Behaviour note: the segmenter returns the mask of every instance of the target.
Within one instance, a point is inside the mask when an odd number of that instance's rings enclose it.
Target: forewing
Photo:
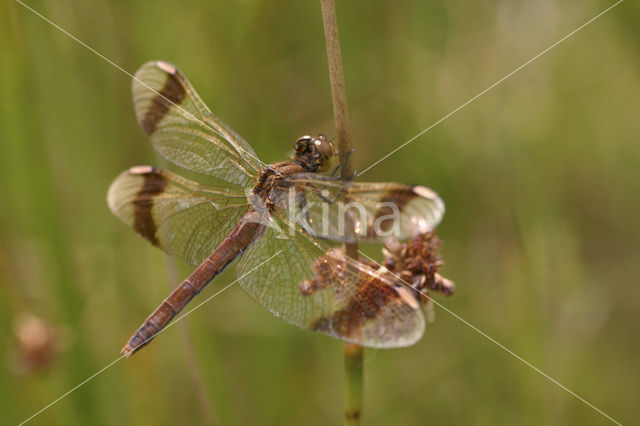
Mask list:
[[[215,116],[200,98],[184,75],[171,64],[161,61],[153,61],[145,64],[136,72],[132,84],[133,100],[137,119],[142,129],[149,137],[155,149],[168,160],[187,169],[222,179],[228,182],[246,187],[253,183],[260,164],[251,146]]]
[[[429,232],[439,224],[444,214],[444,203],[434,191],[424,186],[395,183],[372,183],[346,182],[312,174],[300,174],[284,180],[280,191],[287,196],[273,197],[279,201],[279,207],[286,211],[290,218],[305,228],[310,235],[341,242],[351,242],[346,232],[345,213],[349,214],[354,223],[358,240],[365,242],[379,242],[391,237],[402,240],[419,233]]]
[[[277,316],[294,325],[320,332],[345,341],[369,347],[386,348],[406,346],[415,343],[423,335],[425,324],[424,317],[417,301],[409,292],[399,286],[384,273],[378,272],[365,264],[349,259],[340,251],[320,244],[307,236],[300,230],[295,230],[295,235],[285,238],[283,232],[288,232],[288,224],[276,218],[280,230],[269,226],[262,237],[242,255],[237,266],[240,285],[253,299]]]
[[[182,258],[191,264],[198,265],[211,253],[239,220],[247,210],[246,197],[227,188],[216,188],[202,185],[167,171],[148,166],[136,166],[124,172],[114,180],[109,189],[107,199],[111,211],[121,220],[154,245],[168,253]]]

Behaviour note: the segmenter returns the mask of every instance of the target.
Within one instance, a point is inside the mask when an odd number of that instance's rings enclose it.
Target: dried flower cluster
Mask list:
[[[384,244],[383,251],[385,258],[383,265],[406,283],[417,298],[426,303],[428,299],[428,291],[432,290],[448,296],[452,294],[454,289],[454,283],[440,275],[438,271],[444,262],[438,252],[442,243],[433,231],[416,235],[404,243],[391,239]]]
[[[29,374],[44,370],[51,365],[62,348],[60,342],[60,334],[56,328],[35,315],[29,314],[21,314],[17,319],[14,328],[14,343],[11,356],[13,371],[19,374]]]

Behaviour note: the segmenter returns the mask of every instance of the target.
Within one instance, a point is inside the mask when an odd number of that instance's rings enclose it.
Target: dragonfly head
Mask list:
[[[316,137],[305,135],[297,139],[295,146],[294,160],[302,164],[311,172],[321,172],[326,170],[330,167],[331,160],[334,154],[334,147],[332,143],[328,141],[324,135],[320,135]]]

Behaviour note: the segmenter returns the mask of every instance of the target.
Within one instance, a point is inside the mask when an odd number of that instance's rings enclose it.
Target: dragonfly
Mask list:
[[[239,284],[249,296],[276,316],[294,325],[367,347],[388,348],[411,345],[421,338],[426,322],[415,296],[365,262],[342,255],[333,246],[347,242],[382,242],[392,230],[394,238],[403,239],[420,232],[428,232],[438,225],[444,213],[444,203],[434,191],[424,186],[395,183],[361,183],[345,175],[334,145],[324,136],[303,136],[295,140],[293,158],[271,164],[260,161],[250,144],[212,113],[183,74],[173,65],[162,60],[145,63],[134,75],[132,86],[133,101],[137,121],[156,151],[168,161],[184,169],[204,176],[215,184],[200,183],[171,171],[151,166],[135,166],[121,173],[110,186],[107,196],[108,205],[114,215],[153,245],[197,267],[147,318],[124,346],[122,353],[128,357],[150,342],[204,287],[234,261]]]

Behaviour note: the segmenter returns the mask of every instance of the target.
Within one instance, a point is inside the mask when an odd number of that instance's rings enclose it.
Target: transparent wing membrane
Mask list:
[[[279,200],[279,207],[287,211],[288,216],[304,227],[309,234],[321,238],[342,242],[349,241],[345,219],[345,213],[350,215],[355,225],[358,240],[370,242],[382,241],[390,237],[402,240],[416,234],[433,230],[439,223],[444,213],[444,204],[435,192],[423,186],[394,183],[367,183],[338,181],[319,175],[303,174],[284,179],[280,187],[282,194],[274,198]]]
[[[145,63],[136,73],[132,85],[133,98],[136,115],[141,128],[149,137],[155,149],[168,160],[189,170],[208,175],[245,187],[252,185],[260,167],[260,163],[250,145],[214,115],[200,98],[187,79],[171,64],[161,61]]]
[[[136,166],[122,173],[111,185],[108,192],[108,204],[114,214],[146,239],[166,252],[179,257],[192,264],[196,265],[209,256],[248,209],[245,196],[228,188],[216,188],[202,185],[170,172],[147,166]]]
[[[261,238],[245,252],[238,262],[238,276],[247,275],[240,280],[240,285],[253,299],[279,317],[292,324],[365,346],[382,348],[406,346],[414,343],[423,335],[425,324],[424,317],[417,301],[401,291],[389,275],[374,269],[365,264],[348,258],[339,250],[309,238],[302,229],[295,230],[293,236],[282,238],[282,229],[288,231],[291,224],[282,216],[273,219],[279,223],[280,230],[269,227]],[[253,272],[249,272],[277,252],[281,253]]]

